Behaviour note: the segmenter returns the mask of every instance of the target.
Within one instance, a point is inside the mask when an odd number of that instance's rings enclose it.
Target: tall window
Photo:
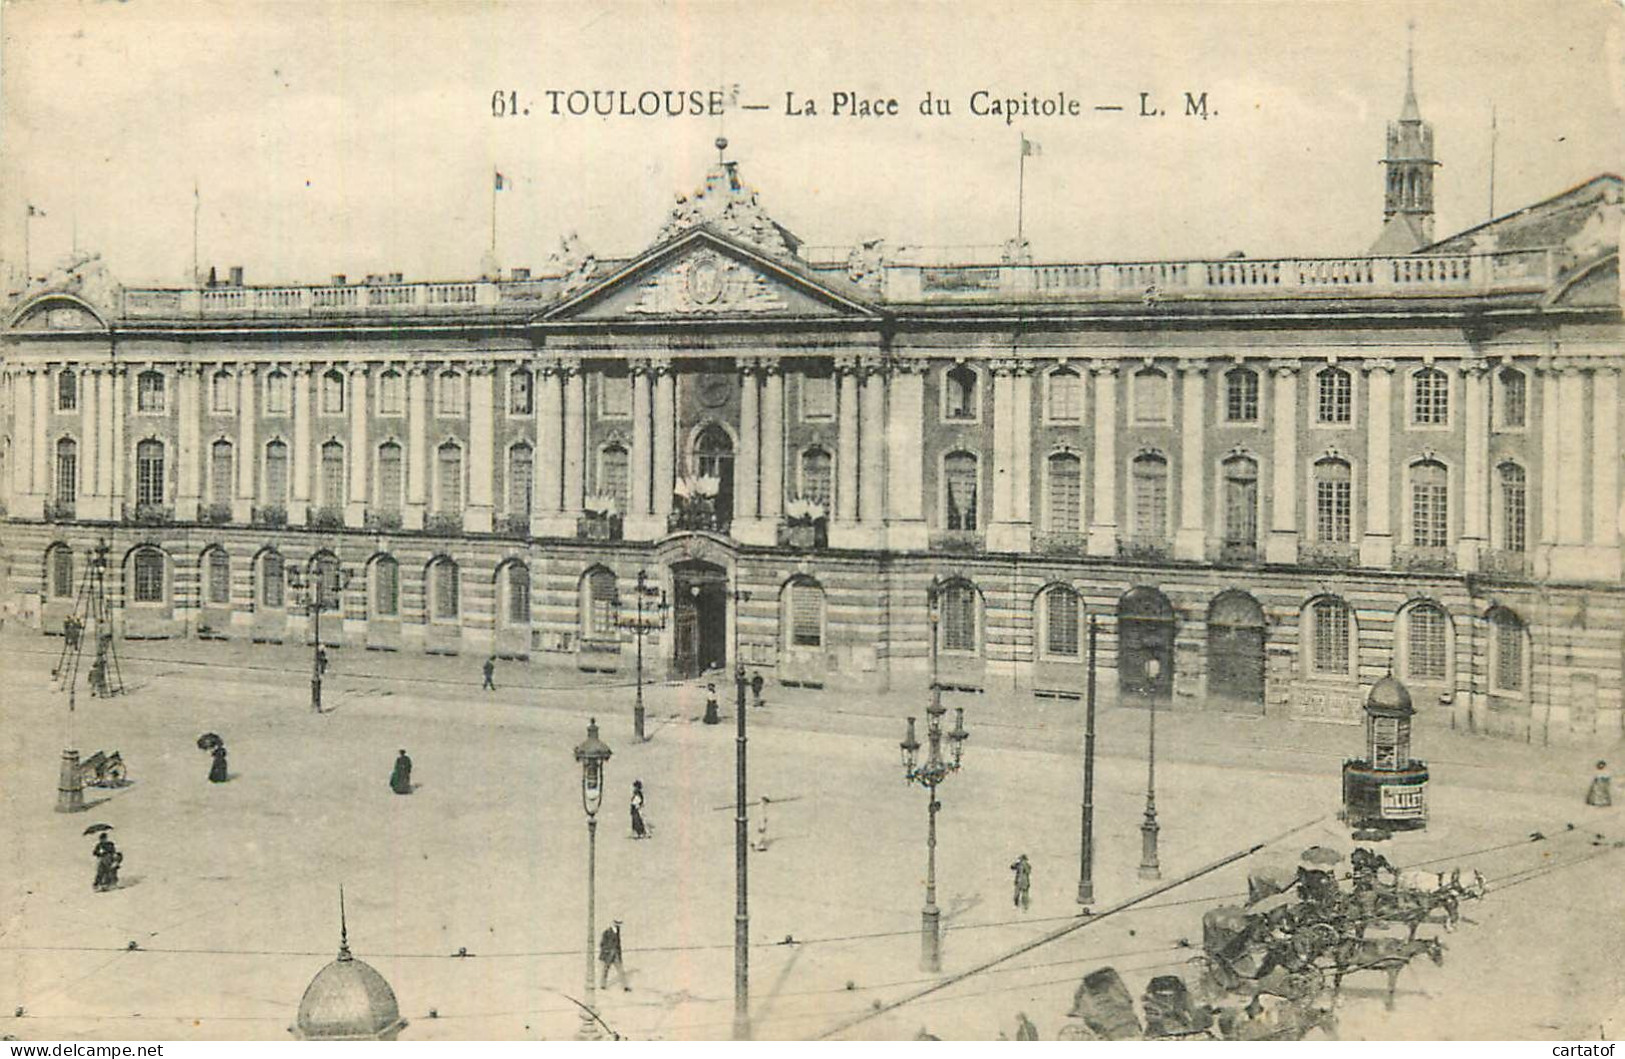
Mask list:
[[[429,584],[431,613],[434,620],[454,620],[459,616],[460,574],[457,564],[449,558],[442,556],[431,562],[429,569]]]
[[[629,509],[630,485],[630,464],[628,450],[618,443],[604,447],[600,454],[599,487],[603,494],[614,498],[617,511],[624,513]]]
[[[379,415],[396,416],[403,414],[404,402],[404,383],[401,373],[393,369],[388,369],[380,376],[378,384],[379,404]]]
[[[505,568],[506,584],[507,617],[509,624],[520,625],[530,624],[531,619],[531,590],[530,571],[526,564],[517,561],[509,563]]]
[[[1168,519],[1168,465],[1166,459],[1159,455],[1147,453],[1136,457],[1132,465],[1132,478],[1134,513],[1133,538],[1142,541],[1160,541],[1166,538]]]
[[[507,508],[509,516],[528,516],[531,509],[533,484],[533,451],[529,445],[521,443],[509,450],[508,471],[508,503]]]
[[[289,453],[287,444],[279,440],[274,440],[267,443],[265,451],[265,502],[272,505],[281,505],[287,501],[289,479],[288,466]]]
[[[216,415],[229,414],[235,412],[235,376],[224,370],[219,370],[212,375],[210,385],[212,410]]]
[[[1491,618],[1493,664],[1492,668],[1494,691],[1521,694],[1525,689],[1525,667],[1524,663],[1525,631],[1523,623],[1510,611],[1503,608],[1495,610]]]
[[[1509,366],[1499,373],[1501,396],[1501,426],[1508,428],[1524,428],[1527,422],[1527,378],[1523,372]]]
[[[272,609],[281,608],[284,604],[285,577],[283,560],[279,553],[272,551],[267,551],[260,558],[260,600],[263,607]]]
[[[1050,588],[1043,596],[1045,626],[1045,654],[1051,657],[1076,659],[1080,652],[1080,620],[1081,602],[1077,593],[1069,587],[1057,585]]]
[[[335,440],[330,440],[322,445],[320,452],[320,468],[323,505],[330,508],[343,507],[346,497],[344,446]]]
[[[164,555],[155,548],[145,548],[136,552],[133,558],[134,590],[134,601],[138,603],[161,603],[164,599]]]
[[[1317,374],[1317,422],[1324,424],[1349,424],[1352,420],[1353,386],[1351,373],[1339,368],[1327,368]]]
[[[959,365],[944,373],[944,418],[948,420],[971,421],[978,418],[977,395],[978,376],[975,370],[966,365]]]
[[[343,375],[338,369],[331,369],[322,375],[322,410],[324,414],[335,415],[344,413],[345,389],[345,380]]]
[[[451,515],[460,514],[462,509],[462,451],[454,442],[448,441],[440,446],[437,453],[438,497],[437,513]]]
[[[1255,548],[1257,544],[1258,516],[1258,466],[1252,458],[1237,455],[1226,459],[1222,466],[1224,482],[1224,545],[1233,548]]]
[[[1227,422],[1256,422],[1259,417],[1259,378],[1256,372],[1248,368],[1236,367],[1225,373],[1225,417]]]
[[[1314,673],[1329,675],[1348,675],[1350,671],[1350,611],[1344,602],[1337,598],[1323,597],[1314,602],[1311,607],[1312,641],[1312,669]]]
[[[74,596],[73,569],[73,552],[67,545],[53,545],[50,550],[47,564],[50,578],[50,593],[53,598],[70,599]]]
[[[403,478],[403,463],[401,446],[392,440],[379,446],[377,460],[378,486],[377,504],[381,512],[393,514],[399,513],[401,509]]]
[[[266,390],[265,401],[267,414],[278,415],[286,415],[290,407],[290,378],[286,372],[279,369],[272,371],[266,378]]]
[[[1445,466],[1435,461],[1422,461],[1412,466],[1412,544],[1419,548],[1442,548],[1447,546],[1449,537],[1448,512],[1448,476]]]
[[[632,393],[630,376],[624,372],[606,372],[600,376],[601,398],[601,414],[607,417],[623,418],[631,416],[631,401]]]
[[[71,412],[77,410],[77,377],[73,371],[64,369],[58,373],[57,382],[57,411],[62,412]]]
[[[1081,532],[1082,502],[1082,463],[1079,457],[1070,453],[1055,453],[1048,458],[1049,531],[1060,534],[1075,534]]]
[[[582,634],[584,638],[597,641],[616,640],[618,636],[615,624],[616,578],[612,572],[603,568],[596,568],[584,578],[583,589]]]
[[[69,438],[62,438],[57,442],[56,451],[55,499],[57,504],[70,508],[74,505],[77,495],[77,449],[76,442]]]
[[[215,504],[225,504],[230,502],[233,496],[235,480],[235,457],[232,442],[220,438],[213,443],[210,450],[210,476],[211,502]]]
[[[148,439],[139,443],[137,447],[137,480],[136,499],[138,504],[162,504],[164,499],[165,473],[164,447],[161,441]]]
[[[222,549],[216,548],[209,551],[206,570],[207,582],[206,590],[208,602],[212,605],[229,605],[231,598],[231,587],[230,583],[231,569],[229,555]]]
[[[1431,368],[1423,368],[1412,377],[1413,397],[1412,422],[1416,425],[1443,425],[1448,423],[1448,379],[1444,372]]]
[[[1314,464],[1316,517],[1316,539],[1323,543],[1346,544],[1351,542],[1352,512],[1352,490],[1350,465],[1345,461],[1332,457],[1325,457]]]
[[[382,618],[393,618],[399,616],[399,569],[397,561],[389,556],[381,556],[372,564],[373,602],[373,615]]]
[[[944,461],[944,479],[947,529],[972,531],[978,528],[977,496],[979,471],[977,457],[967,452],[956,452],[948,455]]]
[[[806,420],[820,421],[833,419],[836,411],[836,378],[827,364],[808,368],[801,378],[800,387],[802,403],[802,417]]]
[[[162,413],[165,409],[165,378],[159,371],[149,370],[139,374],[137,381],[137,408],[140,413]]]
[[[1048,419],[1057,422],[1074,422],[1080,420],[1082,414],[1083,378],[1078,372],[1069,368],[1058,368],[1047,375],[1048,389]]]
[[[463,395],[462,378],[456,371],[446,370],[439,374],[436,381],[436,415],[443,417],[459,417],[463,415]]]
[[[795,647],[821,647],[823,639],[825,597],[823,589],[817,584],[809,580],[796,580],[786,587],[785,619],[789,632],[789,643]]]
[[[939,619],[941,626],[941,649],[947,651],[974,652],[978,650],[977,629],[977,592],[968,582],[956,581],[944,586],[939,593]]]
[[[1140,423],[1162,423],[1169,421],[1171,400],[1169,376],[1157,368],[1143,368],[1132,375],[1133,419]]]
[[[1447,633],[1448,617],[1439,606],[1429,603],[1421,603],[1410,608],[1406,613],[1407,676],[1415,681],[1441,681],[1447,678]]]
[[[833,467],[831,454],[824,448],[815,446],[804,450],[801,456],[801,498],[820,504],[828,515],[831,506],[833,487]]]
[[[1527,544],[1527,498],[1526,473],[1521,466],[1508,462],[1499,467],[1503,531],[1502,547],[1509,552],[1525,552]]]
[[[528,370],[520,368],[512,371],[509,378],[509,413],[516,416],[533,414],[533,376]]]

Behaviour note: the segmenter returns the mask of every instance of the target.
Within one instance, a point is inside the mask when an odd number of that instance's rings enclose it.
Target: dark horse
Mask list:
[[[1416,956],[1427,955],[1437,966],[1443,963],[1443,945],[1437,938],[1400,940],[1396,938],[1360,938],[1346,937],[1330,951],[1334,998],[1340,993],[1341,983],[1346,975],[1367,971],[1383,971],[1389,976],[1385,1008],[1392,1010],[1398,975]]]

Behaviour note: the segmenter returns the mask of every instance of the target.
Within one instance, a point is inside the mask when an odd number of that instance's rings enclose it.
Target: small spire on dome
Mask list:
[[[1407,24],[1407,78],[1406,91],[1400,121],[1405,122],[1420,122],[1421,118],[1414,85],[1414,39],[1415,19],[1410,19]]]
[[[730,142],[723,136],[718,136],[714,143],[718,151],[718,160],[719,164],[726,164],[725,152]]]
[[[340,960],[349,960],[353,958],[347,944],[347,924],[345,908],[343,887],[341,883],[340,888],[341,934],[341,943],[338,958]]]

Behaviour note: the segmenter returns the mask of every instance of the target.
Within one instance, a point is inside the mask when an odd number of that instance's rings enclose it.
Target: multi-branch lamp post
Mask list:
[[[616,625],[634,631],[636,639],[636,667],[637,677],[634,713],[634,737],[637,742],[647,741],[645,730],[645,709],[643,697],[643,658],[644,636],[648,631],[664,629],[669,608],[664,590],[648,584],[647,570],[639,569],[637,576],[635,591],[636,596],[635,611],[627,615],[617,607]]]
[[[295,592],[303,595],[311,617],[313,632],[312,642],[313,646],[311,688],[311,707],[313,712],[322,713],[322,686],[325,667],[320,631],[321,612],[329,606],[342,607],[342,595],[351,582],[351,572],[336,564],[317,563],[307,574],[294,567],[288,570],[288,582]]]
[[[612,755],[610,748],[600,740],[596,719],[589,720],[586,739],[574,749],[574,757],[582,766],[582,802],[587,821],[588,837],[587,872],[587,939],[584,1000],[578,1037],[584,1040],[600,1039],[600,1035],[596,1013],[595,945],[597,941],[595,925],[595,881],[596,817],[603,800],[606,764]]]

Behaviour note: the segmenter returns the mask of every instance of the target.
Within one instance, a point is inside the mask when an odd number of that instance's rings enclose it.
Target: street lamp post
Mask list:
[[[1145,670],[1150,701],[1148,759],[1148,780],[1144,818],[1141,826],[1142,844],[1142,857],[1138,873],[1142,879],[1157,879],[1161,877],[1158,853],[1158,838],[1159,828],[1155,804],[1155,744],[1157,691],[1156,686],[1161,667],[1160,661],[1154,657],[1147,660]]]
[[[313,631],[312,644],[311,709],[317,713],[322,713],[322,686],[326,663],[320,636],[320,621],[322,612],[332,600],[335,607],[341,606],[342,594],[351,582],[351,573],[336,562],[332,564],[318,563],[307,574],[292,566],[288,571],[288,580],[291,587],[306,597],[305,605],[310,612]]]
[[[735,1040],[749,1040],[751,1035],[749,1016],[749,954],[747,794],[746,671],[742,663],[735,668],[736,696],[736,803],[735,836],[736,882],[735,945],[735,1004],[733,1034]]]
[[[605,767],[613,752],[599,738],[596,718],[589,720],[586,739],[574,749],[574,758],[582,765],[582,803],[587,818],[588,840],[587,871],[587,938],[584,1001],[577,1039],[594,1040],[601,1038],[595,1009],[596,989],[595,966],[595,946],[597,941],[595,925],[595,880],[596,816],[603,800]]]
[[[1093,825],[1093,801],[1095,746],[1097,618],[1091,614],[1088,635],[1088,658],[1086,692],[1086,718],[1083,775],[1083,793],[1080,844],[1080,875],[1076,902],[1082,907],[1080,914],[1089,915],[1094,898],[1093,879],[1094,844]]]
[[[618,627],[633,629],[636,637],[636,666],[637,676],[634,715],[634,736],[637,742],[646,741],[645,726],[645,710],[643,698],[643,657],[644,635],[651,630],[665,628],[669,608],[664,590],[647,585],[647,570],[640,569],[637,574],[635,616],[627,616],[620,613],[618,600],[616,622]],[[645,614],[645,601],[650,603],[651,613]]]
[[[956,709],[956,724],[947,736],[951,743],[951,761],[942,755],[942,719],[947,711],[941,704],[941,692],[937,670],[937,621],[936,596],[934,590],[930,603],[930,704],[927,708],[928,724],[928,755],[923,765],[917,763],[921,745],[916,737],[915,717],[907,717],[907,735],[901,746],[906,782],[919,783],[928,789],[928,865],[925,902],[922,909],[921,932],[921,968],[930,974],[941,971],[940,928],[940,911],[936,903],[936,819],[940,804],[937,798],[937,787],[950,775],[960,768],[964,740],[968,737],[963,724],[963,708]]]

